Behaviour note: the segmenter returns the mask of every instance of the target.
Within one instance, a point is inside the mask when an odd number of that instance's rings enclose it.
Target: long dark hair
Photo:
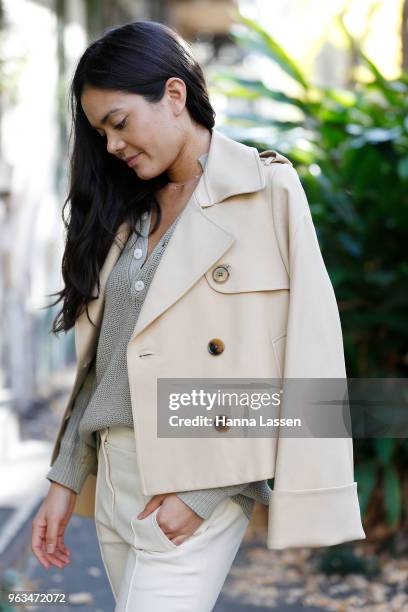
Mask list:
[[[193,56],[190,45],[171,28],[158,22],[141,20],[107,30],[103,36],[88,47],[78,62],[71,84],[69,100],[71,109],[74,141],[70,164],[70,189],[62,209],[62,217],[66,232],[65,248],[62,261],[63,290],[49,295],[60,297],[50,307],[63,300],[62,308],[54,320],[51,331],[55,334],[73,327],[78,316],[85,307],[89,321],[88,303],[97,296],[92,295],[96,282],[99,295],[99,272],[120,224],[126,220],[137,234],[136,222],[145,211],[156,210],[157,219],[152,232],[157,228],[161,220],[160,206],[153,193],[168,183],[167,171],[150,180],[140,180],[133,170],[106,150],[105,142],[91,126],[82,108],[80,100],[85,86],[139,94],[152,103],[160,101],[163,97],[167,78],[178,77],[184,81],[187,92],[186,107],[192,120],[212,131],[215,113],[210,103],[204,75],[200,66]],[[69,204],[69,218],[65,220],[65,208]]]

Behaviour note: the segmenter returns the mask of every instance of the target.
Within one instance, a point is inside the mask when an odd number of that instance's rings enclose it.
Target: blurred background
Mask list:
[[[77,61],[88,44],[102,35],[105,28],[144,18],[167,23],[188,40],[205,72],[216,116],[216,127],[234,139],[262,150],[274,148],[292,160],[308,197],[322,252],[336,293],[342,321],[348,377],[407,377],[408,367],[408,263],[406,255],[408,217],[408,0],[99,0],[1,0],[0,9],[0,597],[13,586],[35,591],[69,593],[69,609],[106,611],[114,608],[91,520],[72,516],[65,542],[72,551],[72,563],[63,570],[42,568],[30,551],[31,521],[50,485],[46,479],[53,440],[74,374],[74,334],[52,336],[49,327],[58,310],[43,308],[52,300],[46,296],[61,288],[60,267],[64,240],[61,207],[67,194],[69,151],[68,87]],[[408,610],[408,443],[405,438],[355,439],[355,470],[367,541],[311,550],[270,551],[265,549],[265,507],[257,507],[243,544],[215,608],[219,612],[229,610]],[[3,597],[0,610],[21,609],[8,606]]]

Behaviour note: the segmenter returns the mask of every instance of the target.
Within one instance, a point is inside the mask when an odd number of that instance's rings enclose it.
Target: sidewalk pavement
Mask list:
[[[21,571],[24,577],[25,589],[42,592],[66,592],[71,602],[69,606],[59,607],[55,606],[56,611],[60,610],[78,612],[114,612],[114,600],[101,558],[93,519],[80,517],[73,515],[66,531],[65,541],[71,552],[72,562],[62,570],[54,566],[47,570],[40,564],[32,553],[28,551],[26,562]],[[307,607],[297,604],[292,605],[281,603],[276,607],[268,607],[247,603],[242,603],[238,592],[231,596],[227,593],[229,578],[228,576],[213,612],[265,612],[275,608],[281,612],[321,612],[321,607]],[[231,572],[245,570],[246,556],[251,544],[244,541],[231,568]],[[43,608],[38,609],[51,611],[51,607]],[[34,607],[28,608],[34,611]]]

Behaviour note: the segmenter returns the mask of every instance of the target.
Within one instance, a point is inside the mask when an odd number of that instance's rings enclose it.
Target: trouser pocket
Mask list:
[[[158,522],[157,516],[160,510],[160,506],[153,511],[153,512],[143,519],[132,519],[131,524],[134,534],[136,547],[157,552],[163,552],[171,550],[184,549],[182,548],[193,546],[197,539],[202,537],[204,534],[225,510],[227,505],[231,503],[231,499],[227,498],[220,503],[215,509],[209,518],[205,519],[199,526],[196,531],[180,544],[175,544],[169,539],[160,526]]]

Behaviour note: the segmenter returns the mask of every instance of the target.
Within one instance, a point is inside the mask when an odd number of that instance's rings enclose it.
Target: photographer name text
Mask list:
[[[202,415],[198,415],[193,417],[181,417],[177,415],[173,415],[169,417],[169,423],[171,427],[223,427],[227,426],[231,427],[285,427],[301,427],[301,418],[264,418],[262,414],[258,418],[250,417],[227,417],[224,415],[218,415],[214,417],[215,418]]]

